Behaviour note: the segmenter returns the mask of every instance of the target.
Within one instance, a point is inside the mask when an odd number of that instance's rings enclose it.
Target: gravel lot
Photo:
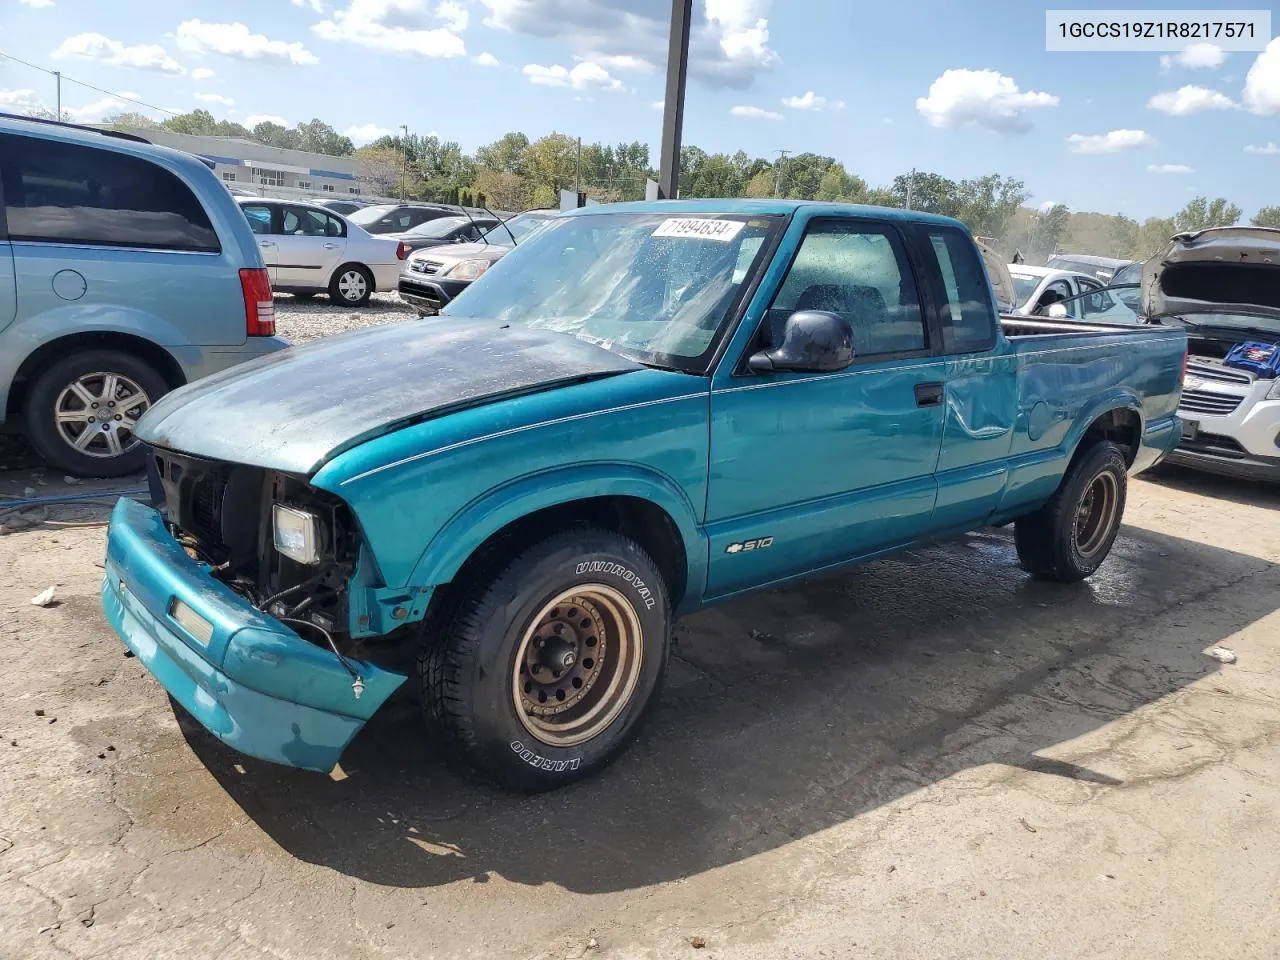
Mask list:
[[[276,294],[277,328],[278,334],[293,343],[300,344],[322,337],[360,328],[416,318],[415,312],[394,293],[373,294],[366,307],[355,309],[333,306],[324,294],[311,298],[301,298],[285,294]]]
[[[784,590],[767,591],[680,621],[671,673],[654,719],[634,749],[594,781],[538,798],[507,796],[455,774],[431,749],[412,703],[390,704],[349,747],[338,779],[272,766],[234,754],[172,711],[165,694],[106,626],[98,604],[105,506],[54,506],[0,532],[0,640],[7,654],[0,725],[0,958],[315,960],[670,958],[954,958],[958,960],[1273,958],[1280,949],[1280,509],[1280,492],[1175,472],[1131,483],[1125,527],[1110,560],[1090,582],[1067,588],[1031,582],[1016,566],[1008,530],[987,531]],[[390,296],[359,312],[279,298],[280,331],[295,341],[413,316]],[[8,459],[0,493],[93,491],[113,483],[66,484],[33,465]],[[46,608],[28,602],[51,585],[57,598]],[[1207,653],[1220,644],[1239,659],[1223,664]]]

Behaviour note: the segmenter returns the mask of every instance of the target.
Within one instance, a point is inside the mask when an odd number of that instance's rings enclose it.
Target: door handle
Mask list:
[[[918,383],[914,388],[917,406],[924,407],[941,405],[943,399],[944,391],[944,386],[942,382]]]
[[[273,241],[260,241],[259,244],[262,248],[272,247],[276,245]]]
[[[329,242],[325,242],[322,246],[326,249],[336,249],[338,245],[335,243]]]

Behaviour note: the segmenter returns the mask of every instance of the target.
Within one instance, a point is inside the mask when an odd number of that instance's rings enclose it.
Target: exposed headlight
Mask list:
[[[449,269],[442,275],[451,279],[462,280],[474,280],[481,276],[491,265],[491,261],[478,259],[460,261]]]
[[[1276,399],[1280,399],[1280,378],[1276,378],[1266,396],[1267,400]]]
[[[320,562],[320,531],[319,518],[312,513],[279,504],[273,504],[273,536],[275,549],[281,554],[302,564],[315,565]]]

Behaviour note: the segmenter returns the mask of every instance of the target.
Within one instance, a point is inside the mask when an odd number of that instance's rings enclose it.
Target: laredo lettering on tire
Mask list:
[[[458,585],[450,610],[425,637],[418,664],[420,694],[426,719],[467,763],[504,787],[533,792],[556,788],[592,775],[621,753],[636,735],[665,673],[670,647],[670,613],[666,587],[655,564],[636,542],[605,529],[577,528],[530,545],[512,559],[494,558],[485,571]]]

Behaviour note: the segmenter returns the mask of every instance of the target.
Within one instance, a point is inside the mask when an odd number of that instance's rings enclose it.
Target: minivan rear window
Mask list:
[[[0,135],[0,164],[9,240],[48,242],[206,252],[219,252],[220,244],[207,214],[189,187],[171,172],[147,160],[114,151],[18,135]]]

